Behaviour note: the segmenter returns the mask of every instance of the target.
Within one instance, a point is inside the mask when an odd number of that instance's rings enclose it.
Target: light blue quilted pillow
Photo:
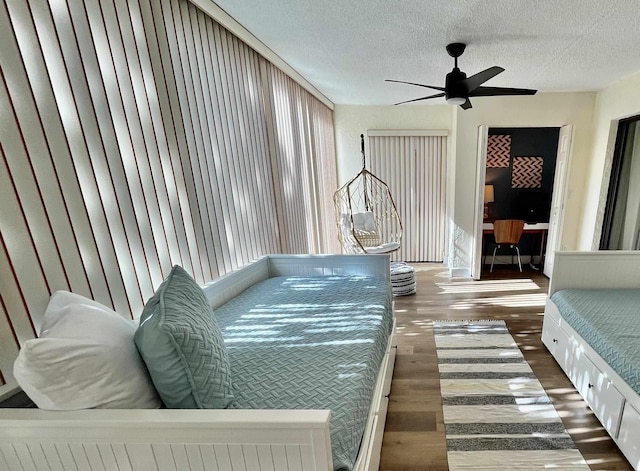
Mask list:
[[[146,303],[140,321],[140,325],[134,336],[135,343],[149,371],[152,380],[165,405],[169,408],[225,408],[230,405],[233,399],[229,364],[222,336],[211,309],[201,288],[184,269],[176,265],[151,299]]]

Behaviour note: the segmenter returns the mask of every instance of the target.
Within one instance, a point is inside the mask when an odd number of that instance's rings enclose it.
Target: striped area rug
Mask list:
[[[539,470],[543,469],[582,470],[590,469],[569,435],[540,383],[527,363],[503,321],[472,321],[468,322],[434,322],[434,331],[438,358],[449,464],[449,470]]]

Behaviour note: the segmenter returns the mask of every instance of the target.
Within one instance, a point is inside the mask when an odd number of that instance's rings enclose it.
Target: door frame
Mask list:
[[[489,125],[478,125],[477,144],[476,173],[476,190],[474,196],[474,203],[475,213],[473,230],[474,236],[474,242],[471,249],[471,277],[475,280],[480,280],[481,276],[482,264],[483,227],[484,187],[486,180],[486,165]]]
[[[570,124],[561,127],[558,145],[555,174],[554,179],[553,192],[551,200],[551,207],[550,218],[553,214],[553,210],[554,204],[558,204],[559,208],[558,214],[553,233],[552,232],[552,220],[549,221],[549,229],[547,233],[547,241],[545,251],[544,263],[542,266],[543,273],[550,279],[555,256],[554,252],[563,249],[561,242],[564,224],[564,214],[568,197],[567,184],[574,146],[575,134],[575,127]],[[561,143],[562,135],[562,130],[568,127],[569,135],[569,143],[563,172],[559,175],[558,168],[559,162],[558,158],[562,151]],[[564,186],[561,195],[558,195],[557,187]],[[561,198],[560,202],[557,198]]]
[[[611,228],[614,211],[613,200],[615,199],[618,192],[621,170],[623,159],[624,147],[629,129],[630,123],[640,123],[640,114],[618,120],[613,153],[611,161],[611,168],[607,184],[607,188],[606,199],[603,210],[603,220],[600,226],[600,234],[598,248],[600,250],[610,250],[604,244],[608,246],[611,233]]]
[[[484,187],[486,180],[486,146],[488,142],[488,131],[492,128],[537,128],[554,127],[561,128],[568,125],[572,126],[572,133],[575,132],[575,125],[571,123],[567,123],[559,125],[548,124],[544,125],[516,125],[502,124],[498,125],[482,124],[478,126],[478,143],[476,163],[476,185],[474,197],[474,207],[475,211],[473,229],[473,238],[471,250],[471,277],[475,280],[480,280],[482,265],[482,248],[483,236],[482,232],[484,199]],[[563,204],[559,217],[559,221],[564,221],[564,216],[565,204]],[[573,138],[572,140],[567,162],[570,163],[573,151]],[[565,186],[569,179],[570,168],[567,167],[565,182]],[[567,193],[565,190],[564,195],[564,200],[566,203]],[[555,192],[555,174],[553,191]],[[559,231],[558,240],[562,239]],[[558,146],[557,152],[560,150]]]

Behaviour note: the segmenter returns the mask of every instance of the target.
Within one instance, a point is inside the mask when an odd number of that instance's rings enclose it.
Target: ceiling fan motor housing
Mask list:
[[[458,68],[456,66],[451,72],[446,75],[445,92],[445,97],[447,100],[451,98],[468,98],[468,92],[464,84],[463,80],[468,76]]]

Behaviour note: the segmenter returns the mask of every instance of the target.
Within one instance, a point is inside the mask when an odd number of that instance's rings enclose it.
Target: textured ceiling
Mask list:
[[[459,60],[459,67],[469,76],[496,64],[507,70],[484,85],[533,88],[543,91],[571,91],[596,90],[640,70],[640,0],[336,0],[215,0],[217,4],[281,57],[336,104],[388,104],[430,94],[423,89],[406,85],[386,83],[387,78],[443,86],[445,76],[453,66],[453,59],[446,54],[445,45],[451,42],[464,42],[468,44],[466,52]],[[442,104],[442,98],[430,102]]]

